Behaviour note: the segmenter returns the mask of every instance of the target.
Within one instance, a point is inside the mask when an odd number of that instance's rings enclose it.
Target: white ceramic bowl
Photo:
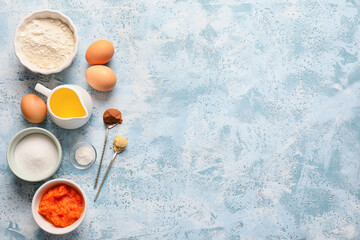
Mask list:
[[[48,233],[55,234],[59,235],[68,233],[76,229],[83,221],[87,212],[88,204],[87,198],[84,192],[81,187],[74,182],[70,180],[64,179],[54,179],[43,184],[36,192],[32,200],[32,212],[34,219],[39,226],[41,228]],[[39,205],[41,199],[46,192],[50,189],[60,184],[64,184],[74,188],[82,195],[84,202],[84,209],[82,214],[80,218],[75,222],[71,225],[63,228],[56,227],[52,224],[46,220],[38,213]]]
[[[79,39],[78,33],[76,28],[71,19],[61,13],[62,12],[51,10],[43,10],[34,12],[27,16],[23,20],[18,26],[15,32],[14,42],[13,42],[16,55],[20,61],[24,66],[30,70],[35,73],[39,73],[47,75],[48,74],[57,73],[63,70],[71,65],[76,56],[78,51]],[[29,61],[22,51],[18,39],[19,39],[20,29],[26,24],[36,18],[49,18],[58,19],[67,24],[74,34],[75,40],[75,48],[73,53],[63,65],[55,69],[43,69],[38,67]]]
[[[57,171],[60,166],[62,159],[62,149],[60,144],[58,140],[52,133],[45,129],[37,127],[31,127],[23,130],[17,133],[11,140],[8,146],[7,151],[7,161],[8,165],[13,173],[18,177],[23,180],[31,182],[36,182],[44,180],[51,176]],[[58,157],[56,165],[55,164],[51,170],[45,173],[41,173],[36,176],[32,176],[23,172],[16,163],[14,159],[15,151],[17,145],[22,139],[31,134],[43,134],[50,138],[55,144],[58,151]]]

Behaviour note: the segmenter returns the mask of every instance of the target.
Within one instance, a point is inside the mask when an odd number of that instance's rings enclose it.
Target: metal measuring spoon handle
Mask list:
[[[102,164],[104,153],[107,141],[109,129],[110,129],[117,125],[118,124],[116,124],[112,125],[106,126],[106,130],[104,143],[102,153],[100,160],[99,166],[97,171],[97,175],[95,180],[94,189],[96,189],[97,185],[100,172]]]
[[[112,159],[111,160],[109,165],[107,169],[100,185],[96,195],[94,199],[95,202],[99,194],[103,184],[106,178],[110,168],[112,164],[115,159],[116,155],[121,151],[117,152],[115,152]]]

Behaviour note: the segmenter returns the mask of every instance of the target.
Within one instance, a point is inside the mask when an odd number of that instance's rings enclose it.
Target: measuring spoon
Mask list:
[[[114,154],[111,160],[103,178],[96,195],[94,199],[95,202],[99,194],[103,184],[106,178],[111,166],[115,159],[118,153],[119,153],[124,150],[127,145],[127,141],[126,138],[119,136],[118,136],[114,138],[113,149],[115,153]],[[121,140],[118,142],[116,142],[117,137],[119,139]]]
[[[115,109],[109,109],[105,111],[103,116],[103,120],[106,127],[106,130],[104,143],[102,152],[98,169],[96,178],[95,180],[94,189],[96,189],[100,172],[102,164],[105,148],[107,141],[109,130],[117,125],[122,122],[121,116],[121,112]],[[109,124],[106,122],[105,117],[105,116],[110,114],[109,113],[110,110],[115,111],[119,116],[120,114],[120,119],[118,122]]]

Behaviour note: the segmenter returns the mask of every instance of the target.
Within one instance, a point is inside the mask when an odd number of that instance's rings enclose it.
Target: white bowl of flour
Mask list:
[[[36,182],[44,180],[53,175],[58,169],[62,160],[62,148],[57,138],[50,132],[42,128],[34,127],[30,127],[19,132],[13,137],[8,146],[7,153],[7,161],[8,165],[14,174],[21,179],[31,182]]]
[[[57,73],[70,66],[76,56],[78,51],[79,39],[77,30],[70,18],[57,11],[49,10],[44,10],[35,12],[24,18],[15,31],[14,44],[15,54],[23,65],[34,73],[48,74]]]

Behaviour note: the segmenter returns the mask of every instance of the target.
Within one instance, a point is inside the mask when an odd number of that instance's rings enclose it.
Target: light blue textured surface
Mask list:
[[[307,0],[269,0],[247,1],[223,0],[120,0],[98,1],[92,0],[70,1],[19,1],[1,0],[0,5],[0,66],[1,136],[0,149],[2,157],[0,164],[0,239],[62,239],[50,236],[38,228],[32,217],[30,206],[33,194],[42,183],[32,184],[17,179],[7,167],[5,154],[8,141],[21,129],[32,126],[45,127],[59,138],[64,150],[64,161],[53,178],[64,177],[75,181],[84,188],[90,201],[88,213],[83,225],[63,239],[283,239],[360,239],[360,176],[360,69],[358,56],[360,35],[360,5],[358,1],[332,0],[325,1]],[[46,8],[59,10],[70,17],[78,28],[80,37],[79,53],[72,66],[61,73],[48,76],[36,75],[23,68],[14,55],[12,41],[16,25],[30,12]],[[60,84],[71,83],[77,84],[89,90],[94,102],[94,113],[89,123],[79,130],[63,130],[54,125],[48,117],[43,124],[30,124],[22,117],[19,106],[22,96],[32,92],[37,81],[51,88]],[[87,171],[74,170],[68,159],[69,148],[78,141],[88,141],[101,151],[105,129],[102,122],[102,113],[111,106],[123,111],[124,123],[110,131],[110,139],[117,135],[124,135],[129,141],[128,149],[119,155],[97,202],[92,202],[95,192],[92,188],[98,162]],[[116,52],[109,65],[118,76],[117,88],[107,93],[96,92],[87,85],[84,75],[88,66],[84,57],[87,47],[96,39],[107,39],[114,43]],[[104,163],[107,167],[113,151],[107,148]]]

